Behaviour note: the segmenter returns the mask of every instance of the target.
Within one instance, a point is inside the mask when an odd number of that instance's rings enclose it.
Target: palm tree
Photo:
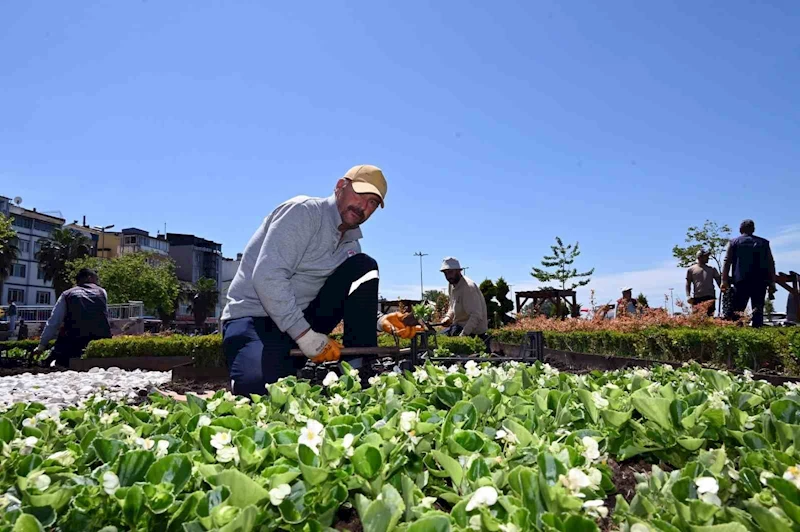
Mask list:
[[[219,293],[216,283],[213,279],[202,277],[189,289],[185,296],[189,302],[189,311],[193,314],[196,328],[201,330],[209,315],[213,314],[219,299]]]
[[[10,275],[12,267],[18,258],[19,254],[19,249],[16,244],[16,233],[12,226],[11,219],[0,213],[0,296],[2,293],[3,281]]]
[[[90,255],[91,243],[89,238],[75,231],[67,229],[55,229],[48,239],[41,240],[41,248],[36,257],[44,273],[44,280],[53,282],[57,298],[73,284],[68,275],[67,263]]]

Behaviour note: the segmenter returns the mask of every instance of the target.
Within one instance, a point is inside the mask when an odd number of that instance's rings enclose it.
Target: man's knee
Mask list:
[[[353,294],[357,289],[374,280],[377,291],[377,283],[379,279],[378,263],[370,256],[362,253],[353,256],[346,260],[341,267],[347,268],[348,277],[351,283],[348,292],[348,296]]]

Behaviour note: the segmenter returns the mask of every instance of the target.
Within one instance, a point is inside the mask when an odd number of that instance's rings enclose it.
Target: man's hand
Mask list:
[[[40,345],[36,347],[33,352],[34,355],[39,355],[43,353],[46,349],[46,347]]]
[[[448,317],[445,317],[443,321],[442,320],[441,325],[445,327],[450,327],[448,326],[452,325],[452,319]]]
[[[720,287],[721,292],[725,292],[728,291],[729,287],[729,285],[728,281],[724,280],[723,281]]]
[[[771,283],[768,289],[768,296],[770,300],[774,300],[777,289],[775,283]]]
[[[295,340],[299,348],[309,359],[316,364],[325,362],[338,361],[341,355],[342,345],[325,335],[310,329]]]
[[[413,325],[409,325],[409,315],[398,312],[394,312],[381,317],[379,321],[380,329],[389,334],[394,334],[403,339],[411,339],[419,332],[424,330],[421,326],[416,325],[417,320],[411,315]]]

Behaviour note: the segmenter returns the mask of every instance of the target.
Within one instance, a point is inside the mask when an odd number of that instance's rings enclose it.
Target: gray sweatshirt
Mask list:
[[[363,234],[358,228],[341,233],[338,228],[342,221],[333,195],[327,198],[295,197],[280,205],[267,217],[246,246],[240,265],[228,291],[227,304],[222,314],[223,321],[244,317],[270,317],[280,330],[295,338],[310,326],[302,312],[315,298],[329,276],[348,258],[361,252],[359,241]]]

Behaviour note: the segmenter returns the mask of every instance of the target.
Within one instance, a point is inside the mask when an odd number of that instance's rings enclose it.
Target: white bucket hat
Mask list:
[[[459,262],[457,258],[452,257],[448,257],[443,260],[440,271],[453,270],[462,270]]]

